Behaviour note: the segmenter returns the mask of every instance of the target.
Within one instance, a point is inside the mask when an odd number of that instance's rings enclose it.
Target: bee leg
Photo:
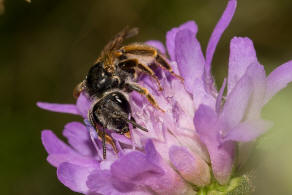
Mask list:
[[[103,159],[106,159],[106,143],[105,134],[105,130],[102,130],[101,137],[102,137],[102,141],[103,155]]]
[[[120,64],[121,68],[126,68],[131,69],[136,68],[141,71],[141,72],[146,74],[150,76],[150,77],[154,79],[158,86],[159,90],[160,91],[164,90],[163,89],[158,78],[155,74],[153,70],[148,66],[141,63],[139,63],[137,59],[125,59],[127,60],[123,60]]]
[[[109,143],[112,147],[115,153],[118,153],[118,151],[114,141],[113,138],[106,134],[105,133],[105,138],[107,143]]]
[[[153,70],[148,66],[141,63],[139,63],[138,65],[137,63],[137,68],[143,72],[151,76],[151,78],[153,78],[156,82],[159,88],[159,91],[162,91],[163,89],[158,78],[155,74]]]
[[[120,51],[122,51],[122,53],[126,55],[129,54],[143,56],[153,57],[157,56],[157,52],[158,53],[156,49],[150,46],[143,44],[136,43],[128,45],[127,45],[121,48]]]
[[[82,91],[85,89],[85,81],[80,82],[74,89],[73,92],[73,97],[77,99]]]
[[[118,151],[114,141],[112,137],[111,137],[105,133],[105,130],[100,130],[96,127],[98,134],[98,135],[102,140],[103,154],[103,158],[106,159],[106,143],[110,144],[112,147],[115,153],[118,153]]]
[[[183,82],[184,80],[183,78],[175,73],[174,72],[172,68],[168,62],[168,61],[163,55],[159,54],[156,56],[155,65],[156,65],[165,70],[169,72],[170,74],[179,79]]]
[[[152,96],[146,88],[144,88],[141,86],[137,84],[133,83],[126,83],[126,88],[132,91],[132,90],[137,92],[141,94],[142,95],[146,96],[147,100],[152,104],[152,106],[159,110],[163,112],[166,112],[161,108],[160,108],[153,96]]]
[[[149,63],[153,63],[153,59],[152,61],[149,61],[149,56],[150,58],[151,56],[154,60],[154,64],[155,64],[161,68],[168,71],[172,75],[177,78],[183,81],[183,78],[175,73],[173,71],[169,63],[168,64],[168,60],[153,47],[147,45],[141,44],[139,44],[135,43],[137,44],[132,44],[122,47],[120,51],[121,51],[122,55],[128,56],[130,55],[134,55],[138,57],[136,58],[140,58],[149,62]]]

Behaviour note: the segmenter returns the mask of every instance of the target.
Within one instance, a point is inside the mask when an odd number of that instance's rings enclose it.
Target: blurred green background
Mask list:
[[[46,153],[41,144],[40,133],[42,129],[52,129],[56,134],[61,135],[62,129],[67,122],[80,119],[74,116],[52,113],[38,109],[35,104],[38,101],[73,103],[72,90],[79,81],[83,79],[88,69],[95,60],[105,43],[126,25],[140,27],[140,35],[136,37],[131,41],[145,41],[151,39],[158,39],[165,42],[165,34],[169,29],[189,20],[195,20],[199,27],[198,37],[204,50],[213,28],[224,10],[227,0],[167,0],[163,1],[147,0],[81,0],[34,0],[30,3],[20,0],[4,0],[5,11],[0,17],[0,52],[1,112],[0,116],[1,124],[1,140],[0,144],[1,158],[0,188],[3,195],[10,194],[38,194],[42,195],[63,194],[74,194],[60,183],[56,177],[56,169],[50,166],[46,161]],[[213,71],[220,86],[227,72],[229,41],[234,36],[247,36],[253,39],[260,62],[265,65],[268,73],[277,66],[292,59],[292,0],[239,0],[235,17],[219,43],[213,63]],[[259,160],[259,166],[262,170],[264,177],[257,179],[263,183],[256,194],[291,194],[292,170],[292,146],[291,142],[292,136],[291,120],[292,116],[292,85],[288,86],[266,106],[263,113],[264,117],[275,122],[273,129],[260,140],[258,146],[263,155]]]

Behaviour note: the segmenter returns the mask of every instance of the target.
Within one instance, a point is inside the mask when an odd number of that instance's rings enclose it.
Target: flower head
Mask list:
[[[157,91],[148,77],[141,77],[140,84],[148,88],[159,104],[167,112],[163,113],[154,108],[142,97],[134,92],[130,95],[130,102],[133,114],[137,122],[149,130],[149,133],[131,129],[131,140],[124,136],[113,133],[111,135],[115,141],[119,152],[116,154],[111,146],[107,144],[107,159],[103,161],[101,151],[101,142],[92,126],[88,123],[87,114],[91,103],[85,94],[81,94],[77,101],[76,105],[69,105],[42,103],[38,103],[39,107],[53,111],[77,114],[84,118],[84,124],[77,122],[68,123],[65,127],[63,134],[68,140],[69,145],[62,142],[49,130],[43,130],[42,135],[42,141],[48,153],[47,161],[57,168],[58,179],[73,191],[84,193],[111,194],[192,194],[196,192],[216,192],[217,188],[226,192],[231,191],[238,185],[237,178],[233,178],[232,169],[236,166],[234,159],[242,154],[234,150],[240,141],[248,143],[264,133],[272,124],[261,118],[261,109],[271,98],[275,94],[289,83],[292,79],[292,61],[280,66],[267,77],[263,67],[258,61],[252,41],[247,38],[236,37],[231,40],[230,47],[228,78],[224,80],[222,87],[217,91],[211,72],[212,59],[218,42],[222,34],[229,24],[235,11],[237,0],[229,0],[226,8],[211,36],[204,56],[199,41],[195,38],[198,28],[194,21],[190,21],[169,31],[166,38],[166,47],[174,71],[185,79],[183,84],[167,73],[160,72],[160,81],[164,91]],[[165,49],[162,43],[158,41],[150,41],[146,43],[153,46],[165,54]],[[225,98],[224,91],[227,84],[227,94]]]

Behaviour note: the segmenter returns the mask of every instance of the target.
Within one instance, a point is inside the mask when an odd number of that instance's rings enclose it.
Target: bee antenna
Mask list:
[[[138,128],[146,132],[148,132],[148,129],[147,129],[136,123],[133,119],[129,119],[126,117],[116,112],[115,112],[111,114],[114,115],[115,115],[119,117],[128,123],[129,123]]]
[[[148,130],[135,122],[135,121],[127,119],[126,117],[120,116],[122,119],[136,127],[146,132],[148,132]]]
[[[148,132],[148,129],[145,128],[135,122],[131,120],[127,120],[127,122],[132,124],[134,126],[146,132]]]

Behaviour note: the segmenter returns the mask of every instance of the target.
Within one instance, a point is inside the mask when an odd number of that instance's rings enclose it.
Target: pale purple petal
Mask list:
[[[58,167],[61,163],[66,162],[70,162],[74,164],[88,166],[95,167],[99,166],[98,162],[94,158],[84,157],[79,154],[76,152],[57,137],[56,136],[52,131],[48,130],[43,130],[42,133],[42,142],[45,148],[49,155],[48,155],[47,159],[49,163],[56,167]]]
[[[75,105],[73,104],[61,104],[51,103],[41,102],[37,102],[37,106],[40,108],[51,111],[56,112],[67,113],[77,115],[79,115],[79,113]]]
[[[62,183],[73,191],[86,194],[88,191],[89,190],[86,184],[86,181],[88,176],[93,169],[92,168],[84,167],[65,162],[59,166],[57,170],[57,174],[58,178]]]
[[[208,148],[210,155],[213,172],[216,179],[221,185],[227,184],[230,178],[234,162],[235,156],[235,150],[236,146],[235,143],[231,142],[226,142],[222,144],[221,143],[220,147],[212,145]]]
[[[261,112],[263,105],[263,101],[265,96],[266,90],[266,76],[265,71],[263,66],[257,63],[252,63],[247,69],[246,75],[247,74],[248,75],[252,82],[253,87],[253,91],[248,107],[246,111],[245,120],[253,120],[259,118],[260,118]]]
[[[199,157],[197,158],[190,153],[186,148],[177,146],[171,146],[169,152],[169,158],[172,164],[175,168],[185,180],[198,186],[204,186],[209,184],[210,183],[210,179],[211,177],[209,168],[207,164],[202,160]]]
[[[216,99],[216,112],[219,113],[221,112],[221,107],[223,96],[224,91],[226,86],[226,79],[225,77],[221,87],[218,95]]]
[[[247,107],[248,107],[250,98],[252,93],[253,87],[251,79],[248,75],[245,75],[237,84],[233,89],[231,93],[228,96],[225,103],[221,113],[220,116],[220,120],[223,121],[224,129],[224,133],[230,129],[231,128],[235,127],[243,118],[246,113]]]
[[[150,195],[151,193],[144,191],[140,191],[135,189],[135,184],[123,182],[116,179],[116,178],[112,177],[110,170],[96,170],[98,171],[94,171],[89,175],[86,183],[91,192],[108,195],[106,194],[117,195]]]
[[[198,28],[195,22],[193,21],[189,21],[176,28],[174,28],[167,32],[166,39],[166,44],[169,56],[172,61],[176,61],[175,54],[175,41],[176,33],[180,31],[180,30],[187,29],[193,32],[193,33],[195,37],[198,30]]]
[[[217,130],[221,128],[220,127],[216,125],[218,120],[218,116],[216,112],[210,107],[206,105],[202,104],[203,105],[200,105],[195,114],[194,120],[194,124],[197,131],[200,137],[206,139],[216,137],[219,131]],[[206,132],[205,129],[208,129]],[[215,126],[216,128],[213,127]]]
[[[103,194],[110,194],[116,191],[113,186],[111,173],[110,172],[109,170],[96,170],[98,171],[93,171],[88,177],[86,183],[91,192],[93,192]]]
[[[131,140],[123,135],[117,134],[118,133],[114,133],[110,135],[115,139],[115,140],[120,142],[124,144],[131,145],[132,145],[132,144]]]
[[[249,38],[235,37],[231,40],[230,47],[229,65],[228,72],[228,94],[230,93],[236,84],[241,78],[245,73],[248,67],[252,64],[257,62],[256,52],[254,48],[253,43]]]
[[[136,151],[127,154],[121,157],[112,164],[111,169],[112,176],[124,182],[133,183],[139,186],[149,189],[158,194],[182,194],[183,191],[186,191],[186,186],[181,179],[177,173],[166,163],[162,160],[159,154],[156,150],[151,140],[147,140],[145,147],[146,154]]]
[[[47,156],[47,161],[52,165],[56,167],[57,167],[64,162],[69,162],[73,164],[78,165],[89,167],[99,167],[99,165],[98,161],[93,158],[85,157],[80,155],[76,153],[52,153],[54,154],[49,154],[48,158]]]
[[[292,61],[290,61],[276,68],[267,78],[267,86],[265,99],[264,103],[266,103],[278,92],[282,89],[286,87],[288,83],[290,83],[292,80]]]
[[[227,142],[221,145],[220,146],[219,133],[222,126],[218,123],[218,119],[217,114],[211,107],[205,105],[201,105],[198,109],[195,114],[194,121],[195,127],[202,141],[206,146],[210,155],[211,163],[214,175],[217,180],[220,184],[226,184],[229,180],[231,174],[234,158],[234,154],[235,146],[232,142]]]
[[[41,135],[42,143],[43,144],[45,148],[49,155],[50,154],[58,154],[71,153],[74,151],[62,141],[50,130],[43,130]]]
[[[158,164],[161,159],[159,154],[156,150],[154,144],[151,140],[147,140],[146,145],[145,143],[145,147],[144,149],[146,154],[146,158],[152,162],[152,163],[156,163]]]
[[[137,182],[142,181],[146,178],[150,176],[159,177],[162,173],[163,175],[163,170],[157,165],[152,163],[147,159],[145,154],[141,152],[135,151],[121,157],[114,162],[111,167],[111,171],[112,175],[118,178],[123,181],[133,182]]]
[[[63,134],[68,140],[69,144],[78,152],[83,155],[87,156],[91,156],[95,154],[96,153],[93,146],[89,136],[89,133],[87,129],[82,123],[78,122],[71,122],[67,124],[66,124]]]
[[[113,177],[119,179],[117,180],[129,183],[136,184],[139,186],[148,186],[157,185],[155,184],[164,173],[163,169],[158,166],[160,165],[154,164],[152,163],[150,158],[149,160],[146,155],[141,152],[135,151],[121,157],[114,162],[111,167],[111,173]]]
[[[268,121],[265,121],[260,119],[258,120],[250,121],[246,121],[242,123],[241,123],[229,131],[227,135],[223,138],[223,141],[229,141],[229,140],[241,142],[249,142],[254,140],[258,137],[264,133],[270,128],[272,127],[272,123]]]
[[[144,98],[137,92],[133,91],[130,96],[132,102],[133,101],[134,102],[141,107],[142,107],[144,102]]]
[[[178,68],[180,72],[180,74],[184,79],[184,84],[187,91],[193,94],[194,92],[194,85],[196,84],[196,80],[201,80],[204,69],[204,57],[201,50],[201,47],[195,36],[195,34],[191,31],[187,29],[179,31],[176,35],[175,42],[176,46],[175,47],[175,52],[176,60],[178,64]]]
[[[82,118],[87,118],[88,116],[88,112],[90,108],[91,103],[90,102],[88,98],[87,98],[85,94],[81,93],[77,100],[76,105],[78,112],[84,117]]]
[[[209,40],[206,52],[206,68],[207,74],[212,74],[210,73],[211,65],[212,61],[216,47],[223,33],[230,23],[236,9],[237,3],[237,1],[235,0],[229,0],[224,12],[215,27]]]
[[[150,41],[146,41],[145,44],[149,45],[157,49],[162,53],[165,54],[166,53],[165,48],[163,44],[164,43],[159,42],[161,41],[155,40],[148,40]]]

